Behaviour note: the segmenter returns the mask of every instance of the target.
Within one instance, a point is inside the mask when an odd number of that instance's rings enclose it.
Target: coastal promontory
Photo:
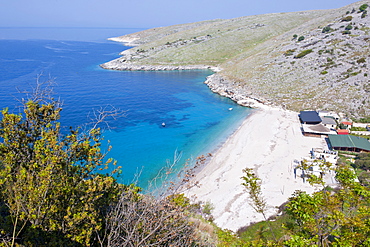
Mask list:
[[[369,66],[370,18],[366,12],[358,9],[367,1],[360,1],[338,9],[306,11],[288,13],[277,13],[242,17],[231,19],[219,19],[200,22],[155,28],[111,39],[134,47],[119,53],[123,56],[100,66],[106,69],[123,70],[168,70],[213,69],[216,73],[207,79],[208,86],[215,92],[232,99],[240,104],[249,105],[251,101],[267,104],[278,105],[296,111],[305,109],[330,110],[340,111],[354,117],[370,116],[370,101]]]

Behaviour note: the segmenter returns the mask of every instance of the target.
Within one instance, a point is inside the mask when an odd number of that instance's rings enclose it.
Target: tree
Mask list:
[[[370,154],[368,153],[362,153],[358,155],[355,161],[355,167],[358,168],[369,171],[370,169]]]
[[[246,189],[248,191],[250,200],[250,204],[256,212],[261,214],[264,218],[264,220],[268,222],[270,231],[271,231],[272,235],[275,239],[276,241],[276,238],[270,223],[271,222],[267,221],[266,212],[267,206],[266,201],[263,197],[261,187],[261,179],[258,178],[254,173],[252,168],[246,168],[242,170],[245,174],[246,175],[241,178],[245,181],[242,184]]]
[[[2,111],[2,118],[0,122],[0,175],[1,201],[6,210],[3,216],[1,228],[3,242],[10,242],[10,245],[21,244],[39,246],[45,245],[52,246],[74,246],[83,245],[88,246],[98,243],[99,236],[105,229],[105,216],[109,206],[117,201],[122,188],[112,176],[104,175],[97,172],[115,164],[111,159],[105,161],[105,156],[100,150],[102,138],[98,127],[84,132],[78,129],[62,130],[58,120],[62,109],[57,101],[44,97],[41,93],[23,104],[23,114],[12,114],[6,109]]]
[[[286,211],[292,218],[296,224],[287,226],[292,235],[291,239],[284,243],[288,246],[318,246],[369,246],[370,242],[370,209],[369,205],[370,191],[355,181],[355,175],[351,168],[344,165],[338,165],[336,169],[336,179],[339,183],[339,187],[334,190],[327,187],[321,178],[311,174],[308,181],[313,185],[319,185],[324,186],[322,190],[315,192],[311,195],[301,191],[296,191],[289,200]]]

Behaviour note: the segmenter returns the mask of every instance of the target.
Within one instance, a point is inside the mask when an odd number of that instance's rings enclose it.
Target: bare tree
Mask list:
[[[98,109],[93,109],[93,111],[87,115],[90,120],[90,125],[91,123],[92,127],[91,129],[96,129],[100,123],[105,125],[107,129],[112,129],[109,123],[110,119],[113,120],[117,120],[118,118],[126,116],[126,112],[112,105],[109,104],[103,107],[102,106]]]
[[[197,230],[195,224],[191,222],[187,207],[178,203],[174,200],[177,186],[175,186],[175,182],[167,180],[168,176],[175,171],[174,167],[181,157],[181,153],[175,152],[174,161],[167,164],[150,184],[151,191],[144,194],[140,193],[140,189],[134,185],[129,186],[122,194],[118,203],[112,209],[108,215],[107,220],[107,245],[111,247],[120,246],[192,246],[198,246],[202,245],[198,237]]]

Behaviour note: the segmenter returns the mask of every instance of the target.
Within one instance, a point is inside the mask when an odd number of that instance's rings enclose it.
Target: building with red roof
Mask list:
[[[349,134],[349,130],[345,129],[338,129],[337,132],[338,135],[348,135]]]

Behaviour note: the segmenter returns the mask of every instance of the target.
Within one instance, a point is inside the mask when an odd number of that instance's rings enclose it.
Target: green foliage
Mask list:
[[[344,17],[340,20],[343,22],[348,22],[352,21],[353,17],[351,16],[348,16]]]
[[[370,153],[360,153],[356,158],[355,163],[355,167],[358,168],[365,170],[370,170]]]
[[[365,18],[367,15],[367,11],[366,10],[362,12],[361,18]]]
[[[298,39],[298,41],[302,41],[306,38],[304,36],[300,36]]]
[[[294,34],[293,37],[293,39],[297,39],[298,35],[296,34]]]
[[[120,187],[113,177],[102,175],[96,172],[99,168],[104,169],[113,161],[109,160],[104,163],[104,156],[100,151],[101,136],[98,129],[93,129],[86,133],[71,129],[67,134],[62,134],[60,125],[57,121],[61,110],[56,101],[44,102],[40,100],[31,100],[24,104],[24,115],[10,114],[7,109],[2,111],[2,118],[0,122],[0,176],[1,200],[7,207],[8,212],[7,218],[0,227],[10,236],[13,242],[22,243],[28,245],[39,245],[43,240],[51,246],[69,245],[73,243],[89,246],[98,240],[98,235],[103,233],[105,226],[104,216],[109,206],[116,201],[120,191]]]
[[[363,127],[351,127],[351,131],[367,131],[367,129]]]
[[[311,49],[307,49],[309,50],[304,50],[295,56],[293,57],[296,58],[301,58],[313,52],[313,50]]]
[[[359,9],[361,12],[367,11],[365,10],[368,8],[368,4],[364,4],[360,6]]]
[[[285,57],[286,56],[290,56],[294,54],[293,53],[297,50],[295,49],[290,49],[284,52]]]
[[[236,235],[231,231],[227,230],[218,229],[216,232],[218,239],[218,245],[216,246],[223,247],[247,247],[251,245],[246,242],[245,242]]]
[[[322,33],[328,33],[334,30],[329,26],[327,26],[322,29]]]
[[[325,70],[319,73],[322,75],[324,75],[328,74],[328,71]]]
[[[187,208],[191,205],[190,203],[190,199],[189,199],[182,193],[183,194],[178,194],[170,195],[168,198],[169,201],[175,205],[179,207],[186,208]]]
[[[359,59],[358,58],[357,63],[365,63],[366,61],[366,59],[364,57]]]
[[[345,28],[345,30],[352,30],[353,28],[353,26],[349,24],[349,26],[348,24]]]
[[[244,181],[242,184],[246,189],[249,195],[250,203],[250,204],[256,212],[262,214],[262,215],[269,225],[269,230],[276,241],[276,237],[269,221],[267,221],[266,212],[267,206],[266,201],[262,194],[261,185],[261,180],[257,177],[252,168],[246,168],[242,170],[244,174],[246,175],[240,178]]]
[[[293,235],[290,239],[284,242],[284,246],[291,247],[303,247],[310,246],[314,247],[318,245],[314,245],[309,239],[306,239],[303,237],[295,235]]]
[[[257,213],[262,213],[266,220],[265,214],[266,206],[266,202],[264,198],[262,196],[261,185],[261,181],[255,174],[251,168],[246,168],[242,171],[246,174],[241,179],[245,181],[242,184],[247,190],[249,194],[249,197],[251,201],[251,205]]]
[[[370,173],[366,171],[362,170],[361,169],[358,173],[358,178],[361,184],[362,185],[368,188],[370,188]]]
[[[281,239],[286,235],[286,231],[282,225],[295,224],[288,215],[284,214],[284,215],[276,217],[273,221],[262,221],[243,228],[238,231],[238,234],[241,239],[246,242],[259,241],[265,241],[263,242],[271,241],[275,241],[275,236],[277,239]],[[270,230],[270,225],[273,230],[273,235]]]
[[[370,123],[370,116],[366,116],[368,117],[364,117],[359,119],[354,119],[354,122],[365,123]]]
[[[214,208],[215,207],[211,204],[213,203],[207,202],[203,205],[203,209],[202,211],[204,214],[211,215],[212,212]]]
[[[343,35],[350,34],[351,34],[351,31],[347,30],[343,31],[342,32]]]
[[[310,194],[300,191],[295,192],[288,202],[286,212],[295,220],[296,226],[287,226],[288,230],[292,231],[292,238],[285,243],[289,246],[306,246],[308,242],[310,246],[367,246],[370,242],[370,228],[369,224],[370,212],[369,203],[370,195],[370,191],[355,181],[355,174],[349,167],[340,165],[336,168],[336,179],[342,186],[335,191],[327,190],[325,186],[323,190]],[[318,184],[322,185],[323,181],[318,180],[312,184]]]

